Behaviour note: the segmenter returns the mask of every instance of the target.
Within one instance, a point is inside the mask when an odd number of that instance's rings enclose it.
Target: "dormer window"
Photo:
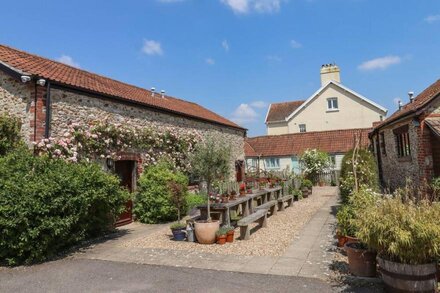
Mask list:
[[[327,111],[337,111],[339,110],[338,105],[338,100],[335,96],[334,98],[328,98],[327,101],[328,105],[326,106],[328,106]]]

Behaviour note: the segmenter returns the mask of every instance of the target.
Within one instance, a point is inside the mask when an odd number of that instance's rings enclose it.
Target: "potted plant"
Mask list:
[[[218,230],[217,230],[215,234],[216,234],[216,242],[221,245],[225,244],[227,239],[227,235],[228,229],[224,227],[223,227]]]
[[[355,216],[355,211],[353,205],[346,204],[341,206],[336,215],[337,219],[337,227],[338,247],[343,247],[347,243],[355,243],[360,241],[355,237],[356,229],[353,220]]]
[[[386,197],[378,200],[376,204],[362,209],[355,221],[358,228],[357,235],[359,239],[378,252],[378,261],[385,286],[389,291],[414,292],[435,292],[437,288],[436,275],[437,271],[436,262],[440,256],[440,203],[432,203],[422,200],[417,202],[409,200],[410,196],[406,195],[402,196],[396,194],[392,197]]]
[[[171,225],[171,229],[173,234],[174,240],[181,241],[185,239],[186,234],[184,230],[186,229],[186,225],[180,222],[181,220],[181,216],[180,212],[185,202],[186,187],[179,183],[175,181],[168,181],[168,187],[170,191],[171,201],[175,207],[177,211],[178,222]]]
[[[198,176],[206,183],[208,194],[211,192],[211,185],[214,180],[219,180],[223,178],[227,178],[230,172],[231,151],[230,146],[222,144],[210,136],[204,141],[197,144],[194,151],[190,156],[191,164],[193,173]],[[215,241],[215,233],[219,228],[219,221],[212,221],[210,211],[210,204],[208,200],[207,205],[207,220],[200,220],[195,222],[195,233],[199,243],[206,244],[213,244]]]
[[[234,190],[232,190],[230,194],[229,200],[230,199],[231,200],[235,200],[237,195],[236,191]]]
[[[226,235],[227,237],[226,241],[232,243],[234,241],[234,237],[235,231],[234,227],[230,226],[226,226],[224,227],[227,231]]]
[[[376,259],[377,253],[369,249],[366,245],[359,242],[347,242],[344,246],[345,250],[347,253],[349,265],[349,270],[353,275],[363,277],[372,277],[376,276]]]
[[[185,232],[186,226],[184,223],[178,222],[177,223],[173,223],[170,227],[171,230],[173,235],[173,239],[177,241],[182,241],[186,238],[186,234]]]
[[[302,182],[302,186],[301,188],[303,195],[304,198],[308,198],[307,197],[312,194],[311,193],[313,186],[313,182],[308,179],[304,179]]]
[[[243,181],[241,184],[240,182],[239,191],[240,196],[245,196],[246,194],[246,185]]]

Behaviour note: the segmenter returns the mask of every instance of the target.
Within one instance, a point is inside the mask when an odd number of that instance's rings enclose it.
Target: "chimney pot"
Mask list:
[[[341,82],[340,75],[340,71],[339,67],[335,64],[323,64],[320,71],[321,81],[321,86],[323,86],[329,82],[330,81],[334,81],[339,83]]]
[[[411,103],[414,101],[414,93],[415,92],[411,91],[409,92],[408,93],[409,99]]]

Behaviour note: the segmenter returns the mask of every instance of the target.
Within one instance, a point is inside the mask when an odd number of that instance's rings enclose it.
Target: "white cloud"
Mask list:
[[[223,40],[221,44],[224,50],[228,52],[230,48],[229,44],[227,40]]]
[[[440,14],[436,14],[438,15],[431,15],[427,16],[424,20],[429,23],[433,23],[439,21],[440,21]]]
[[[148,55],[163,55],[163,51],[161,47],[161,43],[153,40],[144,40],[144,43],[142,48],[142,52]]]
[[[80,68],[80,67],[79,63],[75,62],[71,56],[66,55],[62,55],[62,56],[56,59],[58,61],[65,64],[73,67]]]
[[[269,61],[274,62],[281,62],[282,60],[282,58],[276,55],[269,55],[267,57],[266,55],[266,59]]]
[[[249,104],[251,105],[251,106],[255,108],[259,108],[260,109],[265,108],[267,107],[267,103],[263,101],[255,101]]]
[[[221,0],[221,2],[230,7],[235,13],[240,14],[245,14],[254,11],[261,13],[271,13],[278,12],[280,9],[282,0]]]
[[[214,65],[215,64],[215,60],[211,58],[206,58],[205,61],[206,64],[210,65]]]
[[[247,123],[256,121],[259,115],[257,113],[249,104],[243,103],[238,106],[232,114],[231,119],[233,121],[238,124]]]
[[[387,69],[389,66],[398,64],[402,61],[400,57],[398,56],[388,55],[390,56],[381,57],[366,61],[359,65],[358,68],[359,69],[363,71],[367,71],[378,70],[378,69],[383,70]]]
[[[291,40],[290,42],[290,46],[295,49],[301,48],[302,46],[302,44],[295,40]]]

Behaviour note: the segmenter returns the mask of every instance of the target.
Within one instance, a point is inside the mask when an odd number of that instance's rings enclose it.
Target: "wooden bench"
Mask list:
[[[243,240],[248,240],[250,237],[250,229],[249,225],[254,222],[259,221],[259,225],[263,228],[267,226],[267,209],[259,209],[254,213],[241,219],[237,222],[237,226],[241,227],[240,228],[240,238]]]
[[[285,207],[284,208],[284,203],[286,202],[288,203],[288,207],[292,206],[294,197],[292,196],[294,195],[287,195],[278,199],[278,210],[280,211],[284,211]]]
[[[258,210],[262,209],[269,210],[270,210],[271,214],[271,215],[275,215],[277,211],[276,207],[277,203],[277,200],[272,200],[268,202],[256,207],[255,209]]]

